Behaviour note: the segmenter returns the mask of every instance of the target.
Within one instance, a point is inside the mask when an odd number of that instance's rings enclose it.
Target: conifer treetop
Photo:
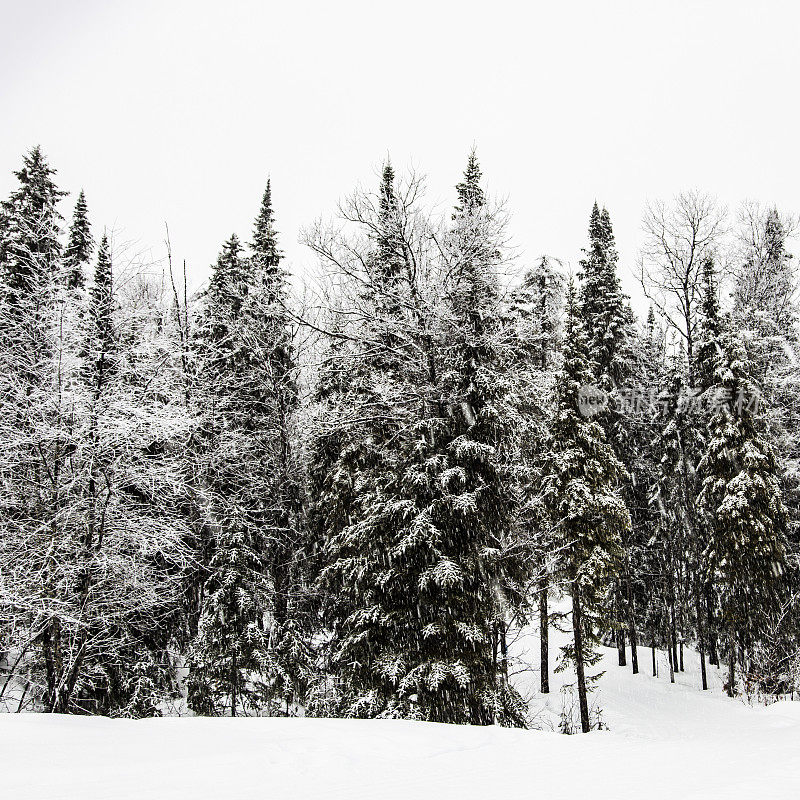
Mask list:
[[[64,265],[67,272],[66,277],[68,288],[82,287],[84,283],[83,265],[88,264],[94,248],[94,242],[88,217],[88,210],[84,192],[81,188],[75,207],[64,258]]]
[[[477,209],[485,205],[486,198],[480,183],[482,176],[482,172],[479,165],[475,147],[470,152],[462,181],[457,184],[458,203],[456,207],[456,213],[472,213]]]
[[[251,245],[257,265],[269,274],[275,274],[283,256],[278,246],[278,233],[275,227],[274,212],[272,202],[271,180],[269,177],[262,199],[260,209],[254,224],[253,241]]]

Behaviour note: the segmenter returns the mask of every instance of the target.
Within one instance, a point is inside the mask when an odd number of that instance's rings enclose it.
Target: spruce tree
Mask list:
[[[594,380],[587,341],[579,319],[574,287],[571,283],[568,290],[564,337],[563,364],[556,378],[555,395],[555,416],[551,429],[550,447],[544,467],[543,497],[557,531],[559,548],[557,574],[572,597],[573,627],[573,644],[564,649],[564,656],[575,666],[582,731],[588,732],[590,725],[587,695],[592,679],[586,675],[586,667],[596,663],[598,656],[595,648],[596,630],[609,622],[608,595],[613,581],[620,569],[623,554],[622,539],[630,530],[630,517],[617,488],[625,470],[606,440],[602,426],[580,411],[580,391]]]
[[[509,612],[521,599],[526,566],[513,553],[510,526],[515,502],[504,460],[512,454],[512,384],[505,372],[498,266],[501,258],[500,231],[481,185],[481,170],[474,150],[470,153],[462,182],[457,185],[457,200],[451,233],[451,263],[456,264],[455,285],[449,295],[451,305],[444,361],[443,383],[449,395],[451,423],[443,475],[454,472],[459,478],[450,484],[439,510],[448,512],[438,524],[452,536],[452,559],[463,571],[473,558],[485,584],[463,585],[455,600],[469,623],[479,629],[491,598],[502,598],[493,602],[493,619],[489,618],[491,641],[499,639],[492,649],[502,651],[501,665],[493,662],[489,685],[482,691],[495,702],[494,717],[519,725],[518,699],[508,685],[505,631]],[[478,707],[471,713],[474,721],[488,720]],[[459,646],[468,653],[468,640]],[[473,677],[475,688],[480,683]]]
[[[262,623],[271,603],[271,583],[265,558],[267,546],[262,514],[270,498],[263,496],[265,455],[258,429],[268,412],[263,401],[264,386],[253,359],[248,303],[252,287],[252,266],[235,234],[223,246],[209,282],[198,334],[199,390],[206,406],[200,448],[200,496],[206,500],[200,510],[206,535],[205,554],[205,577],[197,631],[189,655],[189,704],[199,714],[216,714],[227,708],[232,716],[248,706],[259,706],[264,698],[262,688],[251,683],[252,675],[268,673],[268,639]]]
[[[426,295],[436,283],[424,284],[417,248],[431,241],[415,209],[398,202],[392,168],[384,168],[376,202],[359,204],[370,232],[371,252],[359,260],[365,267],[361,333],[352,339],[365,343],[347,380],[351,423],[329,478],[355,489],[352,504],[335,506],[338,519],[327,518],[320,586],[330,598],[325,615],[334,633],[331,662],[342,689],[342,713],[357,716],[394,716],[452,722],[521,724],[522,704],[507,684],[494,652],[500,608],[495,598],[505,582],[498,565],[509,514],[509,502],[499,468],[502,433],[502,381],[493,342],[499,309],[495,270],[498,248],[480,186],[477,160],[473,155],[458,193],[458,205],[441,254],[447,260],[436,274],[449,277],[449,302],[443,310],[429,306]]]
[[[81,190],[76,203],[72,222],[69,231],[68,241],[64,254],[64,267],[66,274],[66,284],[69,289],[82,288],[85,281],[83,269],[88,263],[94,248],[94,242],[92,237],[84,191]]]
[[[4,223],[0,248],[0,264],[4,286],[11,304],[22,304],[33,295],[39,296],[43,288],[55,280],[60,266],[61,247],[60,238],[62,218],[57,209],[58,201],[67,193],[58,189],[53,179],[57,171],[50,167],[38,145],[23,157],[23,167],[14,173],[20,185],[2,205]]]
[[[540,638],[540,688],[543,693],[548,693],[550,668],[549,645],[550,612],[548,603],[551,586],[550,566],[554,549],[550,521],[540,502],[542,456],[546,449],[551,408],[547,400],[552,396],[553,382],[559,356],[559,317],[563,293],[563,277],[549,258],[543,256],[537,264],[526,272],[520,285],[510,295],[505,326],[511,338],[505,349],[508,353],[508,372],[513,383],[511,397],[515,415],[515,449],[510,461],[513,480],[519,500],[515,520],[514,537],[518,547],[522,547],[529,562],[529,580],[535,580],[538,585],[538,603]]]
[[[259,211],[254,224],[253,239],[251,246],[256,269],[260,271],[265,282],[275,287],[276,291],[282,288],[286,276],[280,270],[282,255],[278,245],[278,233],[275,226],[274,211],[272,204],[271,180],[268,179]]]
[[[103,233],[98,253],[94,279],[90,289],[91,305],[91,331],[93,342],[92,347],[100,361],[97,366],[97,370],[103,370],[105,366],[103,361],[111,351],[113,344],[113,326],[112,322],[113,302],[113,287],[112,264],[110,245],[107,235]],[[102,383],[103,374],[99,374],[97,380]]]
[[[588,246],[581,261],[580,314],[585,332],[594,381],[607,396],[607,406],[596,420],[603,426],[608,442],[622,463],[632,464],[641,442],[634,442],[631,428],[624,416],[620,401],[624,392],[630,389],[633,365],[632,346],[634,341],[633,316],[622,291],[617,271],[618,256],[609,213],[595,202],[590,217]],[[622,572],[614,593],[616,616],[613,626],[617,640],[620,665],[625,665],[625,630],[630,634],[633,672],[638,671],[638,664],[631,578],[631,551],[634,542],[623,541],[626,552]],[[637,510],[633,520],[637,529],[647,522],[637,518],[641,500],[632,484],[626,483],[624,496],[629,506]]]
[[[275,223],[271,184],[268,180],[254,227],[250,248],[253,288],[251,295],[253,337],[259,344],[259,356],[265,404],[270,410],[270,472],[266,489],[271,501],[262,522],[269,535],[268,560],[273,592],[271,611],[270,649],[274,667],[268,678],[276,700],[283,699],[286,708],[302,694],[310,673],[307,649],[307,632],[301,623],[304,599],[302,588],[305,578],[303,566],[307,554],[302,521],[302,491],[298,456],[295,452],[295,426],[299,409],[296,362],[288,306],[287,274],[281,266],[282,257]]]
[[[735,694],[735,669],[738,647],[750,648],[763,629],[765,614],[775,603],[781,589],[786,553],[786,512],[780,487],[778,462],[764,432],[759,388],[751,379],[752,369],[743,346],[727,321],[720,335],[720,352],[715,365],[714,404],[708,430],[709,439],[697,469],[701,482],[700,503],[708,527],[702,561],[707,579],[714,582],[719,592],[723,623],[727,631],[729,657],[728,694]]]

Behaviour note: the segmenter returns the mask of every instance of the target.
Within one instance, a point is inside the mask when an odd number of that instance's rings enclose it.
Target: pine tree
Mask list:
[[[581,387],[591,384],[593,377],[586,337],[579,320],[574,288],[571,283],[568,290],[564,338],[563,365],[556,379],[555,418],[552,425],[550,447],[544,469],[543,496],[557,530],[560,549],[556,573],[572,596],[574,642],[563,653],[575,665],[582,731],[590,730],[587,694],[591,681],[584,671],[599,658],[594,648],[595,627],[608,622],[607,596],[612,583],[619,571],[623,554],[621,540],[630,531],[630,517],[616,487],[625,471],[606,441],[602,426],[581,413],[579,404]]]
[[[700,502],[708,527],[702,561],[707,579],[718,587],[723,620],[728,636],[729,661],[728,694],[735,694],[735,669],[738,645],[749,649],[762,630],[765,612],[774,604],[780,590],[786,551],[786,514],[779,482],[779,468],[773,451],[765,435],[757,404],[760,398],[758,386],[751,379],[752,369],[742,344],[727,322],[720,336],[720,352],[715,369],[715,404],[709,425],[709,440],[697,470],[701,481]]]
[[[0,267],[4,286],[11,304],[20,304],[54,280],[60,267],[61,245],[59,240],[61,216],[57,209],[58,201],[67,193],[58,189],[52,177],[56,172],[47,162],[40,148],[36,146],[24,156],[22,169],[14,173],[20,185],[2,205],[4,223],[0,248]]]
[[[632,368],[633,316],[622,292],[617,272],[618,256],[609,213],[595,202],[590,217],[588,247],[581,262],[580,314],[586,335],[594,381],[607,396],[607,405],[597,420],[603,427],[608,441],[618,458],[625,463],[632,463],[639,443],[633,441],[631,430],[620,409],[620,399],[630,381]],[[620,665],[626,665],[625,630],[630,633],[633,671],[638,671],[633,601],[629,547],[633,544],[626,539],[623,543],[626,551],[622,572],[615,593],[616,618],[613,625],[617,639]],[[639,508],[633,485],[627,484],[624,496],[630,507]],[[634,516],[633,522],[638,528],[644,521]]]
[[[431,238],[416,209],[398,200],[392,168],[385,167],[375,203],[357,199],[352,217],[365,220],[372,250],[357,261],[365,266],[363,303],[357,315],[365,324],[351,339],[358,352],[348,376],[347,406],[352,420],[325,486],[345,485],[350,502],[322,521],[326,530],[320,586],[329,598],[325,616],[333,631],[331,663],[342,690],[341,713],[354,716],[394,716],[452,722],[520,724],[523,704],[506,683],[492,646],[499,641],[497,592],[506,583],[497,565],[508,523],[508,502],[500,472],[502,381],[493,343],[499,302],[495,269],[498,246],[482,198],[475,156],[459,189],[459,203],[441,253],[447,261],[425,282]],[[440,276],[449,277],[449,301],[445,307],[432,307],[428,299]]]
[[[72,222],[69,230],[68,243],[64,253],[64,266],[66,273],[67,286],[69,289],[82,288],[85,280],[83,268],[88,264],[94,248],[94,241],[92,237],[84,191],[81,190],[76,203]]]
[[[276,292],[283,287],[285,276],[280,270],[282,255],[278,245],[278,233],[275,227],[274,213],[272,202],[271,180],[268,179],[260,208],[254,224],[253,241],[251,245],[255,267],[262,275],[264,280],[270,285],[275,287]]]
[[[548,601],[551,588],[550,564],[554,548],[548,516],[541,506],[540,497],[542,456],[546,449],[551,409],[546,399],[553,395],[553,380],[559,356],[559,315],[563,292],[563,277],[547,257],[542,257],[534,267],[526,272],[520,285],[511,293],[505,325],[512,339],[505,349],[509,352],[508,372],[513,382],[511,397],[515,415],[515,451],[510,459],[513,479],[519,499],[515,522],[514,540],[523,547],[530,564],[529,574],[538,584],[538,604],[540,635],[540,688],[543,693],[549,693],[549,637],[550,615]]]
[[[494,652],[501,651],[501,663],[492,663],[491,682],[483,691],[486,698],[494,697],[494,717],[519,725],[518,699],[508,685],[505,633],[508,613],[521,599],[526,565],[512,555],[510,525],[515,503],[504,461],[511,453],[512,418],[511,385],[506,375],[502,345],[505,334],[501,321],[501,302],[497,270],[502,256],[498,244],[501,238],[481,184],[482,175],[474,149],[470,154],[462,182],[456,188],[458,198],[451,231],[452,263],[457,265],[454,289],[449,294],[451,305],[443,379],[449,397],[451,429],[443,476],[453,472],[459,477],[451,483],[440,509],[449,515],[438,524],[453,537],[451,558],[463,571],[473,557],[486,585],[462,586],[456,601],[470,625],[479,630],[492,597],[503,599],[494,602],[493,619],[489,619]],[[472,721],[488,721],[488,717],[477,706],[472,713]],[[467,652],[470,643],[467,639],[460,647]],[[473,692],[481,684],[473,677]],[[499,558],[490,554],[499,550]]]
[[[695,350],[695,359],[692,365],[692,375],[696,388],[703,393],[715,384],[716,376],[716,368],[721,352],[720,336],[721,332],[721,315],[717,291],[716,269],[713,260],[710,256],[705,259],[702,269],[702,291],[700,308],[699,335]]]
[[[271,612],[270,648],[274,664],[273,674],[269,678],[274,696],[284,700],[286,708],[302,694],[310,673],[307,648],[307,634],[301,623],[301,588],[305,579],[303,567],[307,543],[303,537],[300,469],[295,451],[295,425],[299,408],[296,359],[292,339],[291,321],[287,310],[288,298],[287,275],[281,266],[282,254],[279,247],[272,203],[271,181],[268,180],[254,228],[250,249],[253,275],[253,301],[252,336],[260,345],[259,359],[265,395],[264,402],[271,410],[271,474],[267,490],[272,502],[263,522],[270,535],[270,549],[267,556],[273,589]]]
[[[189,704],[197,713],[214,714],[227,707],[232,717],[242,708],[259,705],[263,699],[262,687],[251,685],[251,675],[268,673],[268,642],[262,621],[270,606],[272,588],[265,559],[267,549],[264,510],[270,498],[259,495],[264,486],[264,450],[259,428],[266,415],[263,382],[254,364],[248,307],[252,288],[252,266],[235,234],[223,245],[205,295],[205,305],[199,329],[200,394],[207,404],[203,422],[199,483],[206,504],[201,509],[207,540],[205,546],[206,574],[197,633],[190,649]]]
[[[113,302],[113,288],[112,263],[110,245],[107,235],[104,233],[101,240],[93,282],[90,289],[91,305],[91,322],[93,349],[101,360],[96,368],[101,371],[105,366],[102,360],[110,353],[113,343],[113,326],[112,322]],[[98,381],[102,381],[103,376],[98,374]]]
[[[595,202],[590,218],[589,233],[589,247],[584,250],[584,257],[581,261],[580,313],[585,327],[590,357],[597,380],[605,391],[610,392],[625,379],[630,355],[628,346],[632,333],[632,316],[621,288],[617,272],[618,258],[609,213],[604,207],[601,211]]]

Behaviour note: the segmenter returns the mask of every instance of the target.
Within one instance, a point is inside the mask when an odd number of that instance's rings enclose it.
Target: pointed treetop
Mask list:
[[[590,215],[589,232],[590,243],[601,240],[602,238],[602,229],[601,214],[599,206],[595,199]]]
[[[81,189],[76,203],[72,222],[70,228],[67,247],[65,252],[64,263],[68,288],[72,289],[84,286],[84,279],[83,266],[88,264],[94,247],[94,241],[92,237],[84,191]]]
[[[395,182],[395,174],[388,156],[382,172],[379,192],[380,194],[380,208],[382,215],[386,215],[395,209],[396,205]]]
[[[104,232],[99,246],[93,281],[90,291],[91,303],[91,316],[96,333],[99,337],[99,346],[104,351],[112,340],[112,296],[113,292],[112,261],[110,243],[108,237]]]
[[[458,194],[458,204],[455,209],[459,213],[469,213],[486,204],[486,198],[480,184],[482,173],[478,162],[475,147],[469,154],[467,166],[464,173],[464,180],[455,186]]]
[[[702,311],[704,326],[708,329],[712,329],[716,330],[717,323],[719,322],[720,310],[717,292],[716,270],[712,256],[707,256],[703,262],[702,273],[703,279],[702,302]]]
[[[36,144],[28,153],[23,156],[23,165],[21,169],[14,172],[15,175],[23,185],[28,184],[33,184],[38,182],[54,184],[50,180],[50,176],[55,175],[57,171],[53,168],[49,166],[40,146]],[[62,196],[68,193],[59,190],[58,194]]]
[[[282,254],[278,246],[278,237],[274,222],[274,213],[272,205],[271,186],[271,179],[268,179],[262,200],[261,206],[254,225],[253,241],[251,246],[256,264],[265,274],[270,275],[275,274],[282,258]]]
[[[605,246],[609,249],[613,248],[615,246],[615,242],[610,215],[606,207],[603,207],[600,216],[601,235]]]
[[[206,293],[206,297],[208,301],[226,303],[242,295],[246,290],[249,273],[247,260],[243,256],[243,248],[238,236],[234,233],[224,242],[220,253],[212,269],[212,273]]]
[[[48,165],[40,147],[36,146],[23,156],[23,167],[14,173],[19,182],[19,187],[2,203],[3,235],[0,244],[0,257],[6,282],[14,295],[21,297],[40,285],[50,281],[58,268],[61,251],[60,236],[60,215],[57,209],[57,202],[67,193],[58,189],[52,177],[57,171]]]
[[[107,235],[104,231],[99,247],[94,280],[94,285],[95,289],[102,289],[104,292],[110,288],[112,279],[112,261],[110,243]]]

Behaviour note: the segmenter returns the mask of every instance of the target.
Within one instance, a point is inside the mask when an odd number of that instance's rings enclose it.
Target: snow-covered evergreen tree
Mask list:
[[[330,505],[320,585],[329,598],[326,617],[333,630],[332,665],[343,692],[343,713],[360,716],[399,716],[451,722],[519,722],[521,706],[508,686],[492,647],[497,635],[498,607],[495,596],[502,583],[498,563],[509,503],[499,471],[502,440],[502,369],[493,345],[500,303],[495,269],[499,244],[480,184],[477,160],[473,156],[458,191],[458,208],[437,252],[425,220],[411,200],[419,186],[397,192],[393,170],[385,168],[376,198],[355,197],[346,213],[369,231],[369,253],[357,257],[361,301],[349,316],[363,321],[350,337],[349,359],[346,428],[324,489],[343,485],[351,503]],[[336,264],[323,240],[317,239],[316,250]]]
[[[299,409],[298,374],[288,302],[287,274],[281,266],[282,254],[279,246],[273,206],[271,180],[268,181],[254,226],[251,254],[253,288],[250,293],[251,332],[249,337],[262,377],[265,403],[271,410],[269,421],[261,419],[269,438],[269,462],[266,492],[271,501],[260,523],[266,528],[269,544],[267,556],[273,591],[271,606],[269,639],[272,670],[264,679],[268,682],[274,702],[283,702],[285,710],[302,696],[310,674],[308,650],[308,632],[301,622],[305,580],[304,560],[308,555],[302,517],[302,484],[297,447],[296,423]]]
[[[702,558],[706,576],[713,581],[719,592],[723,623],[727,631],[729,658],[728,693],[735,693],[735,669],[738,647],[750,648],[762,629],[765,611],[774,604],[780,588],[786,553],[786,513],[780,487],[780,472],[774,453],[766,437],[758,408],[761,393],[751,377],[752,369],[740,340],[728,323],[720,335],[721,353],[717,360],[715,374],[715,405],[709,425],[709,440],[697,470],[702,483],[700,501],[707,524],[706,543]]]
[[[631,381],[634,334],[632,313],[622,292],[617,270],[618,256],[609,212],[595,202],[590,217],[588,246],[581,261],[580,316],[586,335],[594,382],[606,395],[608,403],[596,419],[605,430],[607,440],[623,463],[632,463],[641,442],[635,442],[628,420],[624,418],[620,400]],[[630,565],[629,542],[627,537],[623,544],[626,550],[618,583],[614,591],[615,620],[614,627],[618,645],[620,666],[626,664],[625,643],[625,630],[636,640]],[[624,497],[631,507],[639,509],[632,485],[626,484]],[[632,650],[633,670],[638,670],[636,653]],[[638,525],[644,522],[634,516],[634,522]]]
[[[505,349],[508,373],[513,384],[509,399],[514,410],[514,448],[509,460],[509,473],[516,488],[518,499],[512,539],[528,563],[527,580],[537,585],[540,638],[540,687],[543,693],[549,693],[549,631],[550,623],[549,596],[552,590],[550,570],[554,547],[551,522],[541,503],[542,456],[546,448],[552,411],[548,399],[553,395],[553,381],[560,358],[560,316],[565,279],[551,258],[542,257],[533,268],[526,271],[520,285],[511,292],[507,302],[506,337]]]
[[[272,586],[266,561],[268,533],[264,526],[264,513],[270,498],[264,495],[266,462],[261,427],[268,412],[260,363],[254,362],[248,306],[252,287],[252,266],[235,234],[223,245],[206,292],[198,336],[199,392],[206,406],[203,422],[199,497],[203,499],[202,522],[206,537],[204,553],[207,560],[197,632],[190,649],[189,704],[197,713],[214,714],[226,709],[232,715],[262,702],[263,694],[250,683],[254,673],[267,673],[268,639],[263,621],[270,608]]]
[[[88,264],[94,249],[94,242],[88,217],[88,210],[84,193],[82,189],[77,199],[71,224],[69,230],[68,241],[64,253],[64,267],[67,287],[71,289],[82,288],[85,282],[84,269]]]
[[[586,674],[586,667],[596,663],[598,656],[594,646],[597,627],[609,621],[608,596],[614,579],[620,570],[623,553],[622,539],[630,529],[630,517],[617,487],[625,471],[606,440],[602,425],[581,413],[580,392],[593,381],[592,365],[572,283],[568,289],[564,337],[563,365],[556,378],[556,408],[543,478],[543,496],[557,530],[560,552],[556,566],[557,575],[572,598],[574,642],[563,654],[575,665],[582,730],[586,732],[590,727],[587,693],[591,680]]]
[[[60,267],[61,247],[60,239],[62,218],[57,208],[59,201],[66,193],[58,188],[53,179],[57,171],[50,167],[40,147],[36,146],[24,156],[22,168],[14,173],[20,185],[2,205],[4,223],[0,245],[0,265],[3,275],[3,283],[11,304],[22,302],[33,294],[38,297],[44,285],[54,280]]]

